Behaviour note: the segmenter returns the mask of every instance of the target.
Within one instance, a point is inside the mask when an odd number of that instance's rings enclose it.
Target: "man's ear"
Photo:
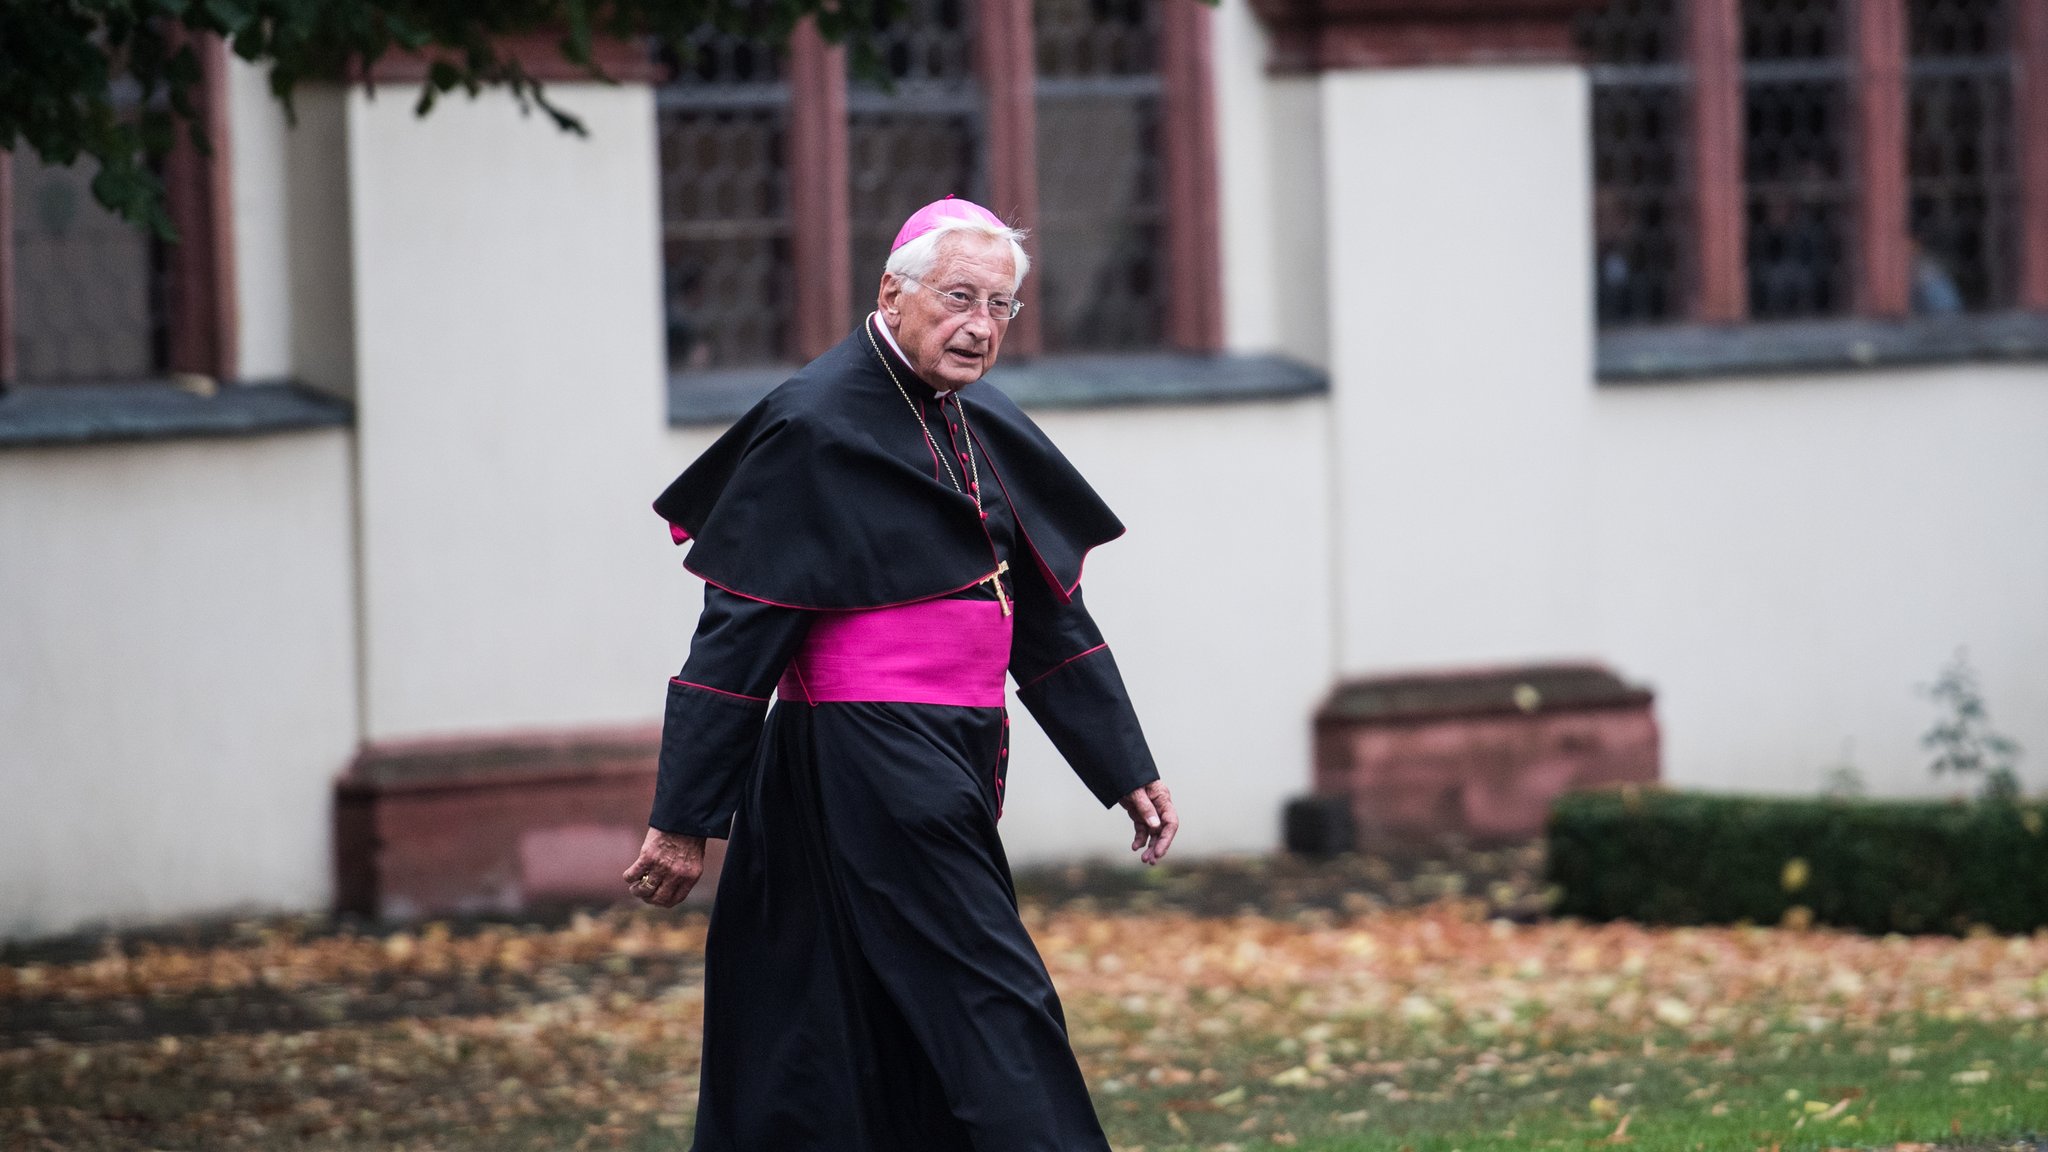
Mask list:
[[[900,300],[903,290],[900,278],[886,272],[882,275],[878,292],[877,307],[885,322],[894,328],[896,319],[900,311]]]

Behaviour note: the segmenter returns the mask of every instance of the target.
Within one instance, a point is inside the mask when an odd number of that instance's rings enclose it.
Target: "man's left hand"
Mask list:
[[[1168,788],[1162,780],[1155,780],[1123,797],[1119,802],[1131,818],[1134,829],[1133,851],[1141,851],[1141,859],[1148,865],[1155,864],[1165,856],[1178,828],[1178,819]]]

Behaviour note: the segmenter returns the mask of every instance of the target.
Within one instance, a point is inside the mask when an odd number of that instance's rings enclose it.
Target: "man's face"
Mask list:
[[[1010,296],[1015,287],[1014,258],[1008,241],[969,233],[953,233],[941,239],[932,270],[916,282],[922,287],[916,291],[899,276],[883,274],[877,307],[915,372],[937,390],[950,391],[977,381],[994,365],[1008,320],[993,318],[986,307],[978,305],[966,313],[954,312],[943,293],[957,291],[979,300]]]

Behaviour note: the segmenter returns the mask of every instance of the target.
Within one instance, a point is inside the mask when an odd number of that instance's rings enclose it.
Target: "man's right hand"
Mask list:
[[[1163,781],[1156,779],[1121,798],[1120,802],[1132,821],[1134,832],[1132,850],[1141,852],[1141,858],[1146,865],[1153,865],[1165,856],[1178,831],[1179,821],[1170,793]]]
[[[636,861],[622,874],[631,894],[651,905],[667,908],[676,906],[686,898],[702,875],[705,847],[705,837],[668,833],[649,827]]]

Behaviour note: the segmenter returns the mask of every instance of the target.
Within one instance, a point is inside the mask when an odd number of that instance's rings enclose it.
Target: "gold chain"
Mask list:
[[[944,465],[948,479],[956,491],[960,491],[960,482],[947,453],[939,450],[934,436],[918,405],[910,396],[895,374],[887,356],[882,353],[873,333],[872,324],[875,316],[871,313],[863,328],[872,349],[899,393],[911,409],[933,453]],[[970,487],[967,493],[972,497],[979,517],[985,522],[987,518],[979,491],[978,468],[973,446],[973,437],[964,400],[956,393],[953,400],[959,410],[965,459],[969,470]],[[1013,609],[1010,599],[1001,582],[1001,577],[1008,569],[1007,561],[1001,561],[994,572],[985,580],[993,589],[1004,616],[1012,616]]]
[[[919,407],[895,375],[887,357],[881,351],[875,339],[870,323],[864,323],[863,328],[872,349],[899,393],[911,409],[934,455],[939,458],[946,471],[948,480],[957,491],[961,491],[960,480],[950,461],[950,453],[939,449],[934,436]],[[967,424],[966,408],[963,401],[956,395],[955,402],[959,408],[966,450],[965,455],[969,471],[970,487],[966,492],[974,501],[978,514],[983,511],[978,482],[978,465],[975,458],[971,430]]]

